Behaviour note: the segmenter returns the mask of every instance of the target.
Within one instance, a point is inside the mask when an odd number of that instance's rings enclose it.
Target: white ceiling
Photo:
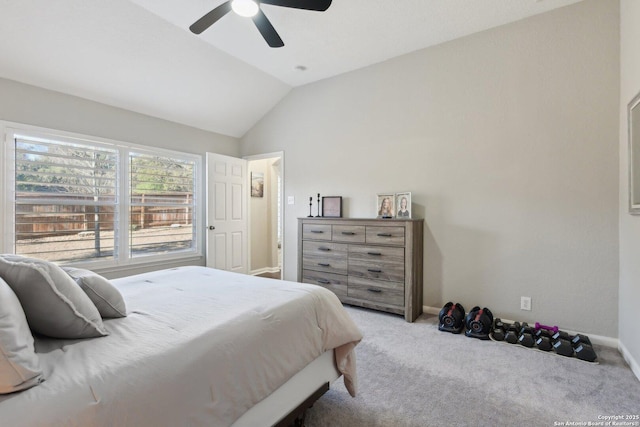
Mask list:
[[[284,41],[285,47],[274,49],[267,46],[250,19],[240,17],[231,12],[198,37],[187,30],[191,24],[225,0],[0,0],[0,77],[11,79],[226,135],[241,137],[294,87],[357,69],[417,50],[574,3],[581,0],[337,0],[324,13],[265,5],[261,7]]]

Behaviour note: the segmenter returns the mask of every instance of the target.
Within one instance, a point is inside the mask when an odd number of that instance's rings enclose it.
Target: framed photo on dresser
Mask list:
[[[396,193],[395,196],[396,203],[395,204],[397,210],[396,215],[397,218],[412,218],[411,209],[411,192],[404,192],[402,193]]]
[[[329,196],[327,197],[322,197],[322,217],[329,217],[338,218],[342,217],[342,196]]]
[[[376,207],[377,211],[377,218],[388,219],[392,219],[395,215],[395,197],[393,193],[387,194],[377,194],[377,203]]]

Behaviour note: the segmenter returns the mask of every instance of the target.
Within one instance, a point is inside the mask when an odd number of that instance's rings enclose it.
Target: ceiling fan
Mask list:
[[[260,8],[260,4],[267,4],[284,7],[316,11],[326,11],[331,4],[332,0],[228,0],[215,8],[206,14],[189,27],[192,32],[196,34],[200,34],[232,10],[240,16],[251,17],[257,28],[269,46],[273,48],[284,46],[284,43],[269,20]]]

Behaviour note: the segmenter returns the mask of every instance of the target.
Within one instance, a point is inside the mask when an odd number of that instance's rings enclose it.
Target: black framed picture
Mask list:
[[[338,218],[342,217],[342,196],[328,196],[326,197],[322,197],[322,217],[333,217]]]
[[[264,172],[251,172],[251,197],[264,197]]]

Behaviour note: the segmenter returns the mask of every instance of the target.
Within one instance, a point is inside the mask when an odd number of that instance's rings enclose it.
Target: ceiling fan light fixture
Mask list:
[[[189,27],[190,31],[196,34],[200,34],[214,24],[232,10],[237,14],[244,17],[251,17],[253,22],[267,44],[272,48],[284,47],[284,43],[275,29],[267,17],[260,9],[260,4],[263,3],[283,7],[298,9],[320,11],[325,11],[331,4],[333,0],[227,0],[204,15]]]
[[[244,17],[251,17],[255,16],[258,12],[259,8],[258,4],[252,0],[233,0],[231,4],[233,11],[237,14]]]

